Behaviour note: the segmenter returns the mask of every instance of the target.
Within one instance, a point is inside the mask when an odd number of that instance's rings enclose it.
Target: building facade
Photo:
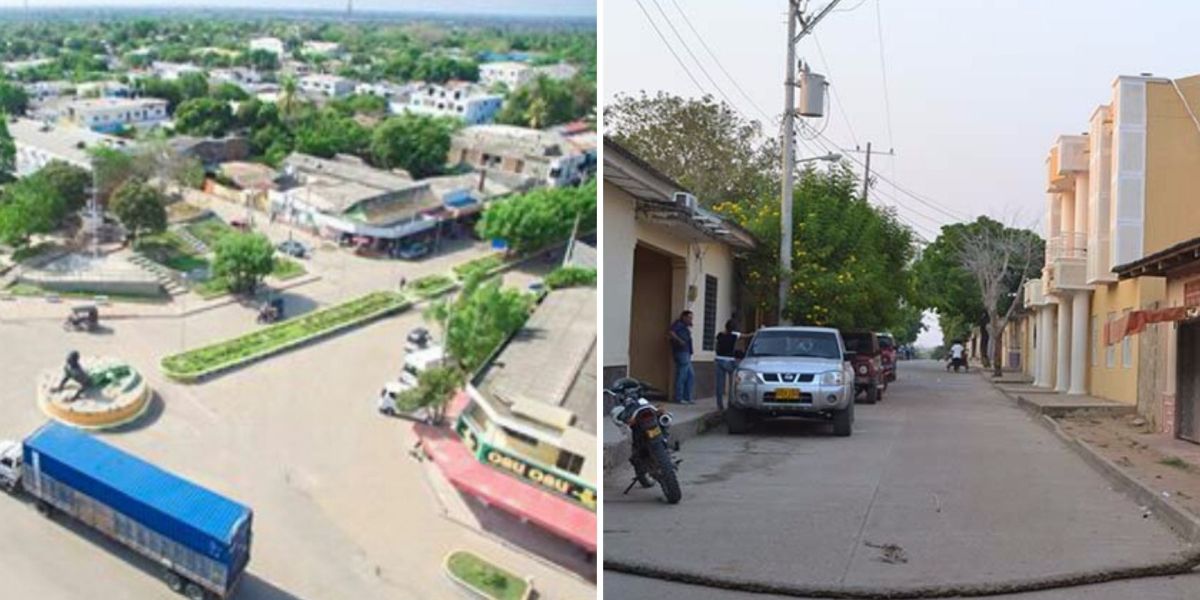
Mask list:
[[[308,93],[317,94],[332,98],[341,98],[354,93],[356,82],[349,79],[333,75],[321,74],[312,74],[301,77],[297,84],[301,90]]]
[[[285,53],[285,46],[281,39],[271,37],[252,38],[249,43],[249,49],[252,51],[257,50],[261,50],[273,53],[278,57],[282,59]]]
[[[65,117],[82,127],[101,132],[112,132],[119,131],[127,127],[140,128],[151,128],[159,125],[168,119],[167,101],[155,98],[126,99],[122,98],[99,98],[74,101],[66,106]]]
[[[464,83],[442,85],[428,84],[413,92],[408,101],[403,107],[406,111],[433,116],[457,118],[469,125],[491,123],[502,106],[503,100],[501,96],[488,93],[478,86]]]
[[[594,135],[590,137],[590,147],[580,136],[507,125],[477,125],[464,128],[453,135],[448,158],[448,163],[469,165],[473,168],[504,172],[531,178],[544,185],[555,186],[577,185],[594,174],[597,163]]]
[[[479,65],[479,82],[489,87],[500,83],[504,84],[508,89],[513,90],[526,84],[534,77],[534,69],[523,62],[508,61],[487,63]]]

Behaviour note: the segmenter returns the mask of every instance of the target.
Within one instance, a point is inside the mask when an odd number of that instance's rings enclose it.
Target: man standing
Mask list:
[[[724,410],[724,394],[729,384],[727,376],[732,374],[736,367],[736,358],[734,354],[735,345],[739,336],[738,332],[734,331],[734,321],[731,319],[726,322],[724,331],[717,335],[715,342],[716,401],[719,410]]]
[[[694,372],[692,364],[693,345],[690,328],[693,322],[693,312],[685,309],[680,316],[670,327],[668,335],[675,366],[675,400],[681,404],[694,404],[692,396],[694,381]]]

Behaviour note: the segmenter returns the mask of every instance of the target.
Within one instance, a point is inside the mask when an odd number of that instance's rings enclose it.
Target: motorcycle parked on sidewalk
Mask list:
[[[609,415],[617,425],[626,427],[630,430],[631,442],[630,462],[634,468],[634,478],[623,493],[628,494],[635,484],[647,489],[657,484],[661,487],[668,504],[677,504],[681,499],[682,495],[676,472],[680,461],[674,458],[669,428],[672,420],[671,415],[652,404],[643,397],[643,385],[633,378],[623,378],[616,381],[605,393],[616,401]]]

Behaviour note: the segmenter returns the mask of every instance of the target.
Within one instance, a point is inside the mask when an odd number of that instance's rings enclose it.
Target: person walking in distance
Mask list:
[[[693,347],[692,343],[691,328],[693,321],[693,313],[689,310],[684,310],[675,322],[671,324],[667,337],[671,348],[675,366],[675,400],[682,404],[691,404],[695,402],[692,396],[694,384],[694,372],[692,364]]]
[[[955,341],[950,348],[950,357],[951,359],[947,369],[953,367],[957,372],[958,366],[965,366],[965,348],[959,341]]]
[[[724,410],[724,396],[729,385],[730,377],[736,369],[736,359],[734,352],[739,333],[735,331],[734,322],[731,318],[726,322],[724,330],[716,336],[715,345],[716,401],[719,410]]]

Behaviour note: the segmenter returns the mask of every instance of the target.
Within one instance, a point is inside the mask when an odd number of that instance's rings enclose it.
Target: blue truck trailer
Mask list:
[[[12,492],[21,490],[33,497],[40,511],[49,516],[61,512],[89,526],[162,566],[164,578],[170,588],[193,600],[226,599],[233,593],[249,561],[253,512],[249,508],[170,473],[87,434],[51,421],[20,442],[0,442],[0,485]]]

